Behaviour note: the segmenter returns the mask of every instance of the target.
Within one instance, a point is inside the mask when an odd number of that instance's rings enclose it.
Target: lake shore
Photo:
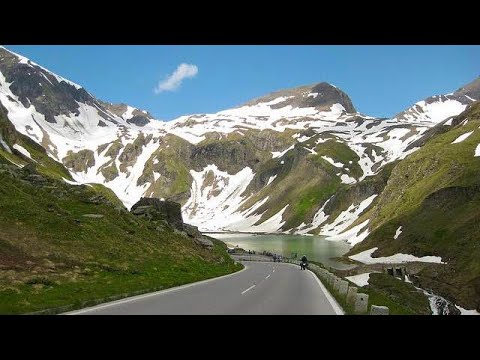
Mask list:
[[[314,236],[294,235],[278,233],[269,234],[265,233],[225,232],[213,232],[208,232],[208,236],[215,238],[223,242],[230,248],[241,248],[247,251],[252,250],[258,253],[268,252],[290,258],[296,254],[298,258],[305,254],[309,260],[320,262],[326,265],[339,270],[346,270],[356,265],[344,261],[341,257],[350,250],[351,246],[344,241],[334,241],[326,240],[326,236]]]

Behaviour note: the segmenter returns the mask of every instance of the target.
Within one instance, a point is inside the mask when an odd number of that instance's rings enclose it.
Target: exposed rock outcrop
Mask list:
[[[171,201],[164,201],[154,198],[141,198],[137,203],[132,206],[131,211],[133,215],[144,216],[152,220],[163,220],[165,221],[176,229],[182,231],[184,230],[184,225],[181,210],[181,204]]]
[[[182,232],[187,236],[193,239],[194,242],[202,246],[209,248],[213,247],[213,243],[209,237],[203,235],[198,229],[198,227],[187,224],[184,224],[181,212],[181,206],[179,203],[167,200],[166,202],[156,198],[141,198],[131,209],[131,213],[138,216],[143,216],[157,223],[161,229],[165,225],[173,226],[171,227]]]
[[[189,237],[193,238],[195,242],[203,246],[208,247],[213,247],[213,242],[206,236],[201,233],[198,229],[198,227],[187,224],[184,224],[184,229],[186,233]]]
[[[66,157],[63,160],[63,164],[68,168],[74,172],[85,172],[91,167],[95,165],[95,159],[93,151],[85,149],[73,154],[72,150],[68,152]]]

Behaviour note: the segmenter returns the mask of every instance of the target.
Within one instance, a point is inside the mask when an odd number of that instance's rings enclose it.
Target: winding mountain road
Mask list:
[[[313,314],[333,315],[342,313],[338,306],[312,272],[308,271],[301,271],[298,266],[290,264],[266,262],[244,262],[245,269],[234,274],[161,291],[129,298],[84,309],[67,313],[68,314],[95,315],[119,315],[194,314],[217,315],[226,314],[271,315],[275,314],[286,315],[300,315]]]

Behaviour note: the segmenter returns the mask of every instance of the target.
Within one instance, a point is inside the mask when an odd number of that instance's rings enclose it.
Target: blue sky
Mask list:
[[[281,89],[325,81],[334,84],[348,94],[358,111],[372,116],[385,117],[392,116],[420,100],[432,95],[449,93],[480,76],[480,46],[379,46],[327,46],[323,45],[301,46],[234,45],[230,46],[143,46],[138,45],[126,46],[48,46],[6,45],[8,49],[23,55],[56,73],[81,85],[101,100],[116,103],[122,102],[148,111],[158,119],[169,120],[185,114],[214,112],[239,105],[253,98]],[[181,65],[185,63],[168,82],[159,85]]]

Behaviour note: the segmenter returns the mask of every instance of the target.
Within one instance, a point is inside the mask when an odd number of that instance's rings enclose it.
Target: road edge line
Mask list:
[[[336,314],[337,315],[345,315],[345,313],[341,306],[340,306],[336,300],[326,288],[320,280],[316,274],[309,269],[306,270],[315,278],[319,286],[329,302]],[[287,264],[292,265],[298,267],[299,265],[291,263],[287,263]]]
[[[314,274],[311,270],[307,269],[314,278],[315,278],[321,289],[324,293],[326,297],[336,314],[337,315],[345,315],[345,313],[342,308],[328,290],[322,283],[315,273]]]
[[[218,277],[213,278],[191,283],[183,285],[149,293],[133,296],[118,300],[80,309],[64,313],[61,313],[57,315],[80,315],[83,313],[108,307],[120,304],[138,300],[146,298],[153,296],[175,291],[194,286],[214,281],[236,275],[246,270],[247,270],[248,266],[244,264],[244,268],[241,270],[234,273],[229,274]]]

